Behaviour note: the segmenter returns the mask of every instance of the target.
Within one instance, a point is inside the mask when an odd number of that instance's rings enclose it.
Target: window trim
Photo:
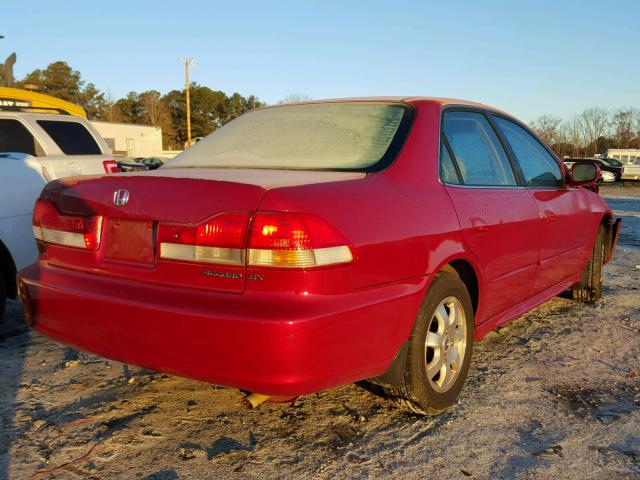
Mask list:
[[[441,148],[439,152],[439,156],[438,173],[440,180],[442,177],[442,148],[446,149],[455,171],[459,183],[449,185],[464,185],[461,171],[450,146],[447,138],[445,137],[443,131],[442,135]]]
[[[505,113],[490,109],[471,105],[453,104],[449,104],[440,107],[438,126],[439,124],[438,140],[439,138],[438,159],[438,181],[443,185],[460,188],[489,189],[507,189],[522,188],[536,190],[554,190],[567,189],[567,171],[563,164],[556,156],[539,138],[532,130],[519,120]],[[475,113],[480,113],[485,117],[493,129],[500,142],[506,155],[510,162],[516,178],[517,185],[513,186],[501,186],[467,185],[462,182],[458,165],[457,160],[449,148],[449,152],[461,182],[460,184],[452,184],[443,181],[441,177],[440,172],[442,161],[442,146],[449,143],[444,134],[444,120],[445,114],[451,111],[459,111]],[[534,186],[527,186],[524,182],[524,177],[519,163],[506,142],[501,133],[493,123],[492,116],[501,117],[518,125],[531,135],[551,156],[558,165],[562,175],[562,186],[556,187]]]
[[[491,121],[488,117],[486,109],[472,106],[460,105],[445,105],[440,109],[439,130],[439,141],[440,147],[438,151],[438,179],[441,184],[456,187],[470,188],[491,189],[503,189],[524,188],[520,174],[519,166],[516,168],[510,156],[509,151],[505,149],[500,136]],[[480,114],[487,122],[498,140],[498,145],[502,148],[517,185],[475,185],[465,184],[463,181],[458,161],[454,154],[444,133],[444,121],[445,115],[450,112],[463,112]],[[443,181],[440,174],[440,170],[442,163],[442,147],[443,143],[447,146],[449,155],[450,155],[460,181],[460,184],[452,184]]]

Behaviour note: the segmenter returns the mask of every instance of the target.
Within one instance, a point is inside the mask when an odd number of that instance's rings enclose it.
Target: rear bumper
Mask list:
[[[426,285],[425,277],[339,295],[312,295],[285,293],[246,292],[242,294],[219,293],[136,283],[57,268],[38,262],[19,273],[20,296],[25,306],[26,316],[36,329],[55,340],[122,362],[213,383],[271,395],[295,395],[309,393],[381,374],[390,364],[401,345],[408,337]]]

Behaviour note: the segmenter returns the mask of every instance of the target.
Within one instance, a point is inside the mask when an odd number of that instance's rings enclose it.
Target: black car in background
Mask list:
[[[612,158],[584,158],[566,157],[562,160],[565,162],[588,162],[595,163],[599,166],[602,171],[607,171],[613,173],[615,176],[615,181],[617,182],[621,180],[622,168],[622,162]]]

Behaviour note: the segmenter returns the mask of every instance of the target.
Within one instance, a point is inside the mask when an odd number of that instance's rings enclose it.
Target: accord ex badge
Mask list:
[[[115,206],[122,207],[126,206],[129,200],[129,194],[128,190],[124,189],[119,189],[115,191],[114,190],[113,198],[113,202]]]

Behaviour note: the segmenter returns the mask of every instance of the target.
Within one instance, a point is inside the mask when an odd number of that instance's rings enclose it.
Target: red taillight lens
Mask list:
[[[103,165],[106,173],[108,173],[108,174],[121,172],[120,168],[117,166],[117,162],[112,160],[108,160],[110,161],[103,161]]]
[[[158,240],[161,242],[233,248],[243,248],[244,245],[247,227],[250,215],[247,213],[230,213],[216,216],[196,226],[173,224],[160,224],[158,230]]]
[[[242,265],[244,261],[244,250],[247,229],[250,217],[249,213],[224,213],[216,216],[198,225],[162,224],[158,225],[158,234],[159,254],[160,258],[211,263]]]
[[[232,265],[243,265],[247,256],[249,265],[267,267],[308,268],[348,263],[353,260],[353,254],[347,240],[331,226],[315,216],[304,214],[276,213],[255,213],[252,220],[247,249],[247,231],[251,217],[250,213],[226,213],[218,215],[198,225],[166,224],[161,223],[158,227],[159,258],[185,261]]]
[[[249,264],[256,266],[287,267],[292,268],[306,268],[331,265],[352,262],[353,255],[347,241],[339,232],[322,220],[312,215],[287,213],[256,213],[253,220],[249,244]]]
[[[46,200],[36,200],[33,216],[33,229],[35,238],[45,244],[55,244],[89,250],[97,250],[100,243],[102,216],[80,216],[63,214],[50,202]]]

